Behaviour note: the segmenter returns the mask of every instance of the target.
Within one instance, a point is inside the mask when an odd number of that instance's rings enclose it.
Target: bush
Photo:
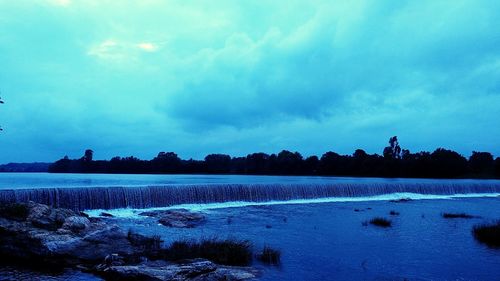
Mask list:
[[[174,261],[186,259],[203,258],[218,264],[233,266],[245,266],[250,264],[252,259],[252,254],[251,243],[246,240],[233,240],[227,239],[225,240],[209,239],[198,241],[178,241],[173,243],[167,248],[163,250],[163,258],[167,260]]]
[[[9,219],[21,221],[25,221],[27,218],[29,214],[29,209],[27,205],[28,204],[16,203],[9,203],[11,204],[7,204],[0,206],[0,217],[3,217]]]
[[[372,219],[369,221],[370,224],[381,227],[391,227],[392,223],[390,220],[381,217],[377,217]]]
[[[279,265],[280,263],[281,252],[279,250],[273,249],[268,246],[265,246],[262,251],[262,252],[257,255],[257,259],[264,263],[274,265]]]
[[[474,216],[464,213],[442,213],[442,217],[448,219],[458,218],[462,218],[467,219],[474,218]]]
[[[485,244],[488,246],[496,248],[500,248],[500,220],[495,223],[489,224],[482,224],[474,226],[472,232],[475,238],[476,239],[480,242]]]

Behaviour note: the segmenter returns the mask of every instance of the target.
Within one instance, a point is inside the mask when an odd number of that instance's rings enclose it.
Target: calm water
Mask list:
[[[39,173],[0,173],[0,189],[36,188],[49,187],[89,187],[134,186],[152,186],[167,185],[190,184],[268,184],[291,183],[296,184],[305,183],[309,184],[340,183],[385,183],[389,182],[406,183],[444,183],[455,182],[464,183],[491,182],[500,184],[500,180],[469,180],[471,179],[460,180],[418,179],[363,178],[341,177],[290,176],[259,176],[237,175],[141,175],[119,174],[61,174]]]
[[[188,238],[211,237],[249,239],[257,250],[268,244],[282,250],[282,265],[278,267],[268,267],[257,263],[253,265],[262,269],[264,273],[260,280],[500,280],[500,249],[491,249],[475,241],[471,234],[471,229],[474,224],[500,219],[500,198],[469,198],[448,200],[417,200],[406,203],[395,203],[386,201],[260,206],[207,210],[208,220],[203,226],[193,229],[173,229],[158,225],[154,219],[114,219],[124,227],[148,234],[160,234],[167,243],[175,240]],[[392,218],[393,227],[386,229],[362,225],[363,222],[377,216]],[[441,217],[441,212],[464,212],[482,217],[475,219],[462,219],[446,220]],[[391,209],[399,212],[400,216],[389,216]],[[353,210],[360,209],[360,213]]]

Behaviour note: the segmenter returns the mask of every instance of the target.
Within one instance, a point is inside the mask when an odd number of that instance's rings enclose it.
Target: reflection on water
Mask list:
[[[39,173],[0,173],[0,189],[32,188],[47,187],[81,187],[100,186],[104,187],[119,186],[149,186],[168,185],[191,184],[277,184],[284,183],[303,184],[301,183],[314,184],[345,183],[373,183],[377,184],[386,183],[453,183],[474,183],[487,182],[496,184],[500,184],[500,180],[446,180],[424,179],[395,179],[373,178],[328,177],[298,176],[259,176],[237,175],[141,175],[119,174],[61,174]]]

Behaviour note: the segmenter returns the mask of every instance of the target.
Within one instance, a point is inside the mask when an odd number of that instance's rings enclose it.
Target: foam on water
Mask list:
[[[500,197],[500,193],[478,193],[464,194],[442,195],[438,195],[411,193],[393,193],[383,195],[360,197],[334,197],[311,199],[303,199],[280,201],[256,202],[241,201],[218,203],[192,204],[182,204],[165,207],[155,208],[136,209],[130,208],[122,208],[109,210],[97,209],[84,211],[91,217],[99,217],[102,212],[105,212],[111,214],[115,217],[120,218],[140,219],[145,217],[138,214],[146,211],[157,210],[182,209],[186,209],[191,211],[208,212],[215,209],[234,208],[238,208],[252,206],[283,205],[288,204],[313,204],[339,202],[356,202],[379,201],[385,201],[406,199],[417,200],[439,200],[465,198],[496,197]]]

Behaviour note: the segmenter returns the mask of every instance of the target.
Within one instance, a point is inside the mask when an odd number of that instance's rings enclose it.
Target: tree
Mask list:
[[[231,158],[229,155],[221,154],[210,154],[205,157],[205,163],[207,171],[207,172],[212,173],[230,173]]]
[[[494,165],[494,160],[492,154],[488,152],[479,152],[473,151],[473,152],[469,159],[469,166],[470,170],[474,173],[484,173],[489,172],[493,169]]]
[[[384,148],[383,153],[383,154],[385,158],[400,159],[401,157],[401,148],[399,145],[397,137],[398,136],[394,136],[390,138],[389,141],[390,146]]]
[[[181,160],[176,153],[172,152],[161,152],[151,161],[152,169],[153,167],[153,172],[158,173],[175,173],[175,172],[180,170],[181,164]]]
[[[86,162],[91,162],[93,159],[93,152],[94,154],[93,150],[89,149],[85,150],[84,156],[82,158],[83,161]]]
[[[464,175],[467,170],[467,159],[458,153],[454,151],[449,150],[442,148],[437,148],[431,155],[431,172],[433,177],[448,178],[452,178]]]

